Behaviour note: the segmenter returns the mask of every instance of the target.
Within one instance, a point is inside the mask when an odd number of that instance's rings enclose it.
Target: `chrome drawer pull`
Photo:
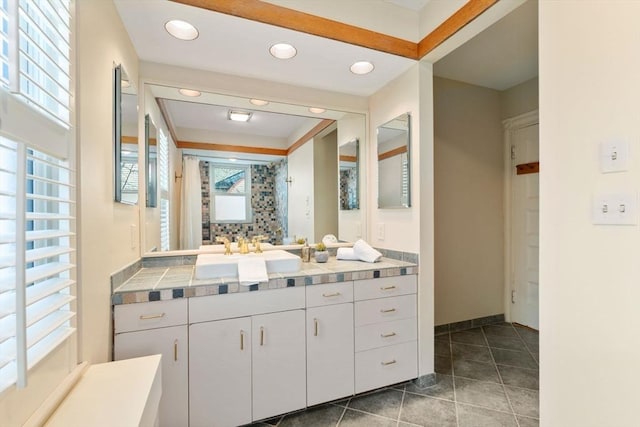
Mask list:
[[[390,285],[392,286],[388,286],[380,287],[380,290],[386,291],[396,289],[396,286],[394,285]]]
[[[397,310],[394,308],[390,308],[392,309],[381,309],[380,312],[383,313],[387,313],[394,312]]]
[[[336,292],[332,293],[323,293],[322,296],[325,297],[332,297],[339,296],[342,294],[339,292]]]
[[[385,362],[384,361],[382,362],[381,363],[382,366],[385,366],[397,363],[395,359],[393,359],[393,360]]]
[[[240,333],[240,350],[243,351],[244,349],[244,330],[241,330]]]
[[[139,318],[141,320],[149,320],[159,318],[163,318],[165,315],[164,311],[163,313],[147,315],[140,315]]]
[[[264,327],[260,327],[260,346],[263,346],[264,344]]]
[[[319,330],[319,323],[317,318],[314,318],[314,336],[318,336]]]
[[[381,336],[382,338],[386,338],[396,336],[396,333],[395,332],[392,332],[388,333],[382,333]]]
[[[174,361],[178,361],[178,341],[177,338],[174,342]]]

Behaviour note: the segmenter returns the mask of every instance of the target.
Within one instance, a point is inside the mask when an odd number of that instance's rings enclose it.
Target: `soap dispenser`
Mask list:
[[[311,248],[309,247],[307,239],[305,239],[305,243],[301,250],[301,256],[302,262],[310,262],[310,258]]]

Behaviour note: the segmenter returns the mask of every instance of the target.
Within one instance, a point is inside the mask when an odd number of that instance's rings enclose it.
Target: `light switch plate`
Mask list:
[[[633,225],[637,224],[637,196],[632,193],[622,193],[618,194],[608,194],[598,195],[594,197],[592,209],[592,220],[594,224],[605,225]]]
[[[629,156],[629,145],[627,141],[621,140],[614,140],[600,143],[600,168],[602,173],[622,172],[628,170]]]
[[[378,225],[377,236],[378,240],[380,240],[381,241],[385,239],[385,224],[383,223],[379,223]]]

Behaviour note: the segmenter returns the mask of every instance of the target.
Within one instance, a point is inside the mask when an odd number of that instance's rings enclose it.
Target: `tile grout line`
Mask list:
[[[403,392],[397,418],[396,423],[396,427],[399,427],[402,411],[404,403],[405,396],[406,392],[406,384],[404,388],[403,387]]]
[[[539,360],[539,356],[536,358],[530,349],[526,340],[522,337],[518,331],[518,328],[514,328],[518,336],[522,341],[524,344],[527,351],[534,360],[538,366],[538,368],[540,364],[538,358]],[[538,343],[538,348],[539,346],[539,341]]]
[[[351,398],[350,397],[347,401],[346,405],[343,407],[343,411],[336,424],[336,427],[338,427],[343,419],[346,412],[348,408],[348,406],[351,400]]]
[[[500,384],[502,388],[512,414],[516,422],[516,427],[520,427],[520,425],[516,415],[512,404],[508,394],[506,390],[502,376],[496,362],[490,347],[489,348],[489,352],[500,381]],[[488,339],[483,327],[481,331],[486,342],[488,346],[489,344]],[[512,324],[511,328],[515,329]],[[516,332],[517,335],[517,331]]]
[[[458,406],[456,391],[455,373],[454,369],[453,344],[451,336],[451,331],[449,331],[449,339],[450,359],[451,373],[452,381],[453,395],[454,405],[454,409],[456,421],[456,426],[459,427]]]

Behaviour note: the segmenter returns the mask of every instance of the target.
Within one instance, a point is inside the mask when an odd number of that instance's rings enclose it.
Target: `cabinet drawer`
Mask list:
[[[385,298],[363,301],[359,301],[355,303],[355,326],[360,326],[394,320],[412,318],[416,317],[416,294],[411,295],[406,295],[397,297]]]
[[[409,275],[407,276],[398,276],[355,281],[354,286],[354,296],[356,301],[393,296],[412,294],[416,294],[417,284],[417,275]]]
[[[117,305],[114,308],[114,329],[115,333],[127,332],[179,325],[185,325],[187,322],[187,299],[177,299],[173,300]]]
[[[385,346],[393,345],[417,340],[417,318],[404,319],[373,324],[357,327],[355,329],[355,351],[357,352]]]
[[[355,392],[359,393],[385,386],[412,379],[417,377],[417,341],[411,342],[355,353]]]
[[[279,289],[206,296],[189,298],[189,324],[209,321],[262,314],[305,308],[305,290],[303,286]]]
[[[312,307],[330,305],[335,304],[353,302],[353,282],[345,282],[343,283],[339,283],[318,285],[306,286],[306,307]]]

